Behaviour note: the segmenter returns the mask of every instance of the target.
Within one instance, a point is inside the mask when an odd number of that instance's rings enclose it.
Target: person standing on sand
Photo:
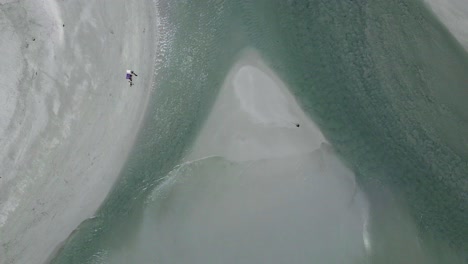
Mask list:
[[[139,76],[132,70],[127,70],[126,73],[126,79],[128,79],[131,87],[133,84],[132,76]]]

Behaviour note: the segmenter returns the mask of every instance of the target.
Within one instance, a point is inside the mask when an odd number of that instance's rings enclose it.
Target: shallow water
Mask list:
[[[468,58],[465,51],[419,1],[337,1],[321,0],[299,1],[219,1],[171,1],[157,4],[161,14],[168,22],[168,51],[163,58],[164,66],[156,72],[155,91],[139,138],[118,182],[95,218],[84,222],[69,239],[52,263],[123,263],[122,258],[134,263],[160,262],[164,263],[235,262],[221,258],[235,255],[230,251],[207,258],[196,254],[223,250],[203,233],[199,251],[187,251],[187,256],[179,256],[177,252],[185,252],[183,247],[194,248],[195,234],[185,219],[168,220],[177,209],[183,215],[193,211],[195,191],[221,184],[223,193],[227,183],[240,186],[253,184],[246,180],[229,179],[245,166],[215,159],[215,164],[205,161],[192,172],[187,172],[193,165],[179,165],[208,115],[225,76],[243,48],[252,47],[258,50],[266,62],[288,86],[305,111],[317,123],[335,151],[352,171],[369,202],[370,232],[372,239],[372,253],[359,255],[351,259],[348,253],[358,252],[357,245],[344,242],[335,248],[326,247],[335,243],[328,241],[322,251],[315,251],[309,236],[293,235],[285,228],[286,235],[292,237],[288,253],[280,254],[270,262],[286,256],[298,256],[291,263],[302,263],[315,257],[321,263],[342,263],[343,259],[358,263],[466,263],[468,248],[468,112],[467,98]],[[161,184],[174,177],[186,177],[188,175],[202,178],[170,187]],[[293,215],[309,214],[304,208],[308,199],[315,200],[304,190],[303,199]],[[165,189],[183,193],[175,200],[158,196],[155,192]],[[208,216],[202,216],[199,223],[201,230],[214,231],[208,225]],[[206,199],[206,205],[212,204],[215,193],[203,193],[198,199]],[[344,224],[344,234],[354,231],[351,216]],[[268,260],[250,251],[247,262]],[[275,164],[264,162],[259,170],[267,172],[273,170]],[[310,254],[299,257],[295,251],[298,245]],[[172,229],[183,242],[170,241]],[[177,229],[177,225],[187,228],[192,237]],[[240,234],[234,241],[235,249],[243,239]],[[262,234],[280,235],[267,228]],[[332,215],[322,214],[322,218],[333,220]],[[303,222],[289,224],[302,227]],[[183,168],[181,172],[174,172],[174,168]],[[164,240],[153,240],[159,236]],[[223,177],[214,179],[220,173]]]
[[[310,153],[297,156],[237,163],[228,161],[220,157],[214,157],[183,164],[174,169],[161,184],[149,197],[141,226],[134,243],[130,243],[127,250],[112,252],[109,263],[147,263],[155,260],[159,263],[278,263],[288,261],[292,263],[305,263],[309,260],[314,259],[322,263],[337,263],[345,260],[362,259],[366,251],[361,237],[363,229],[362,220],[367,217],[367,206],[362,194],[353,189],[352,173],[336,164],[338,162],[325,147]]]

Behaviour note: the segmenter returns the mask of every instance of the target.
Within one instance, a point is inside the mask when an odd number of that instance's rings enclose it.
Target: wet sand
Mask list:
[[[152,84],[154,57],[153,1],[94,0],[90,1],[32,1],[2,1],[0,20],[4,26],[0,32],[1,71],[0,82],[0,155],[0,263],[42,263],[59,243],[65,239],[85,219],[91,217],[106,196],[120,172],[136,137],[147,103]],[[125,78],[125,69],[133,69],[139,75],[134,80],[135,85],[131,88]]]

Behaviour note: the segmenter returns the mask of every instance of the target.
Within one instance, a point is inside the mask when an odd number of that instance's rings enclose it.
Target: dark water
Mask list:
[[[155,74],[155,90],[142,131],[118,182],[95,218],[84,222],[69,239],[52,263],[111,263],[113,252],[125,252],[129,243],[137,240],[138,229],[144,222],[145,201],[159,181],[177,165],[192,142],[210,110],[225,75],[243,47],[254,47],[287,84],[304,109],[320,127],[336,151],[353,171],[361,187],[369,197],[375,242],[375,254],[356,263],[430,263],[467,263],[468,241],[468,82],[468,58],[466,53],[448,32],[419,1],[377,0],[243,1],[214,1],[169,1],[157,4],[161,15],[167,21],[165,40],[168,49],[160,55],[159,67]],[[427,251],[425,258],[411,259],[400,243],[413,239]],[[404,237],[405,229],[401,219],[406,217],[414,222],[417,230],[415,237]]]

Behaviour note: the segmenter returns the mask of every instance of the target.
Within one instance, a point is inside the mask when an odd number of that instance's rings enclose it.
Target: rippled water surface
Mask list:
[[[163,66],[155,72],[155,90],[139,138],[118,182],[95,218],[85,221],[72,235],[51,263],[262,263],[266,261],[274,263],[378,263],[466,263],[468,246],[468,57],[463,49],[433,15],[418,1],[381,0],[369,1],[294,0],[282,1],[236,1],[161,1],[156,5],[166,26],[166,50],[162,55]],[[283,160],[264,160],[253,164],[232,163],[220,157],[207,159],[193,164],[182,164],[181,160],[195,138],[210,110],[227,72],[245,47],[254,48],[287,85],[304,110],[318,125],[334,150],[322,150],[326,160],[342,159],[362,190],[353,201],[344,201],[340,180],[323,182],[312,177],[310,186],[298,186],[294,178],[281,178],[298,168],[293,165],[301,159],[300,174],[307,178],[318,167],[306,155]],[[276,217],[277,225],[261,225],[263,219],[257,219],[250,227],[242,225],[242,219],[230,226],[232,218],[225,207],[248,203],[252,191],[249,186],[271,188],[251,203]],[[352,223],[364,217],[351,211],[340,216],[334,215],[341,208],[369,208],[369,236],[372,250],[366,251],[365,239],[359,244],[339,237],[362,237],[363,228]],[[297,200],[275,200],[273,194],[282,192],[288,185],[297,191]],[[272,200],[277,207],[282,202],[295,205],[289,210],[270,209]],[[313,192],[316,185],[332,187],[333,193]],[[231,235],[226,248],[219,245],[224,231]],[[183,216],[192,215],[198,209],[207,213],[189,221]],[[225,204],[228,195],[240,197],[239,204]],[[329,212],[319,203],[320,199],[331,201]],[[332,175],[344,174],[334,168],[324,172]],[[312,221],[309,230],[294,230],[294,226],[304,228]],[[260,181],[263,174],[272,175],[270,180]],[[185,181],[170,181],[186,177]]]

